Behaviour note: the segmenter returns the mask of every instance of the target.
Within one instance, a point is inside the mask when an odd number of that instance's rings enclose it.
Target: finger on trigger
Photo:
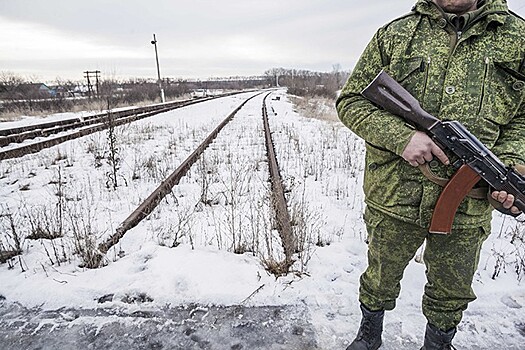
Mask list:
[[[434,154],[442,163],[446,165],[450,164],[450,162],[448,158],[441,148],[439,148],[436,144],[433,148],[432,146],[432,154]]]

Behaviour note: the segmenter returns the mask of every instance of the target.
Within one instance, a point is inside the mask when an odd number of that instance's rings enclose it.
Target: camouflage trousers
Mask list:
[[[481,246],[490,231],[483,227],[468,229],[455,230],[449,235],[428,234],[428,230],[414,224],[406,223],[383,214],[368,207],[365,213],[368,235],[368,266],[360,279],[359,301],[371,310],[393,310],[401,288],[400,284],[405,268],[414,257],[419,247],[427,240],[423,258],[426,266],[427,281],[422,300],[423,313],[429,322],[443,330],[448,330],[458,325],[461,320],[463,311],[467,308],[468,303],[476,299],[472,286],[473,277],[478,265]]]

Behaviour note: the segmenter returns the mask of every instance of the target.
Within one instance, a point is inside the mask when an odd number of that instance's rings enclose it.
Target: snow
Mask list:
[[[117,129],[120,162],[117,189],[108,189],[107,134],[103,132],[88,136],[19,159],[0,162],[0,248],[14,245],[6,215],[11,214],[20,235],[27,236],[38,221],[38,213],[51,220],[48,225],[56,228],[56,212],[59,202],[66,208],[62,224],[65,236],[57,239],[22,240],[23,255],[0,266],[0,294],[7,303],[45,310],[115,308],[129,310],[159,310],[169,306],[208,305],[285,306],[306,307],[319,349],[344,349],[354,336],[361,318],[357,298],[359,276],[366,267],[366,251],[362,193],[363,143],[339,123],[318,120],[297,114],[284,90],[271,91],[267,100],[271,129],[292,217],[304,224],[297,229],[304,239],[304,253],[297,256],[294,272],[278,278],[266,271],[263,261],[284,256],[276,232],[271,229],[268,198],[268,172],[265,158],[261,111],[263,94],[256,96],[242,108],[181,182],[148,218],[127,233],[119,244],[107,253],[107,266],[95,270],[79,267],[83,259],[75,253],[74,222],[79,232],[92,232],[100,244],[163,179],[180,164],[220,121],[252,93],[213,100],[157,115]],[[466,311],[455,340],[455,347],[470,349],[525,349],[525,292],[522,273],[513,269],[524,249],[517,238],[512,245],[509,238],[514,227],[523,232],[523,227],[495,213],[492,234],[485,244],[473,286],[479,298]],[[412,260],[406,271],[396,310],[386,313],[384,341],[386,349],[417,348],[421,345],[426,320],[421,313],[420,301],[425,282],[424,265]],[[503,263],[501,272],[493,278],[499,256]],[[142,303],[125,302],[142,298]],[[70,322],[90,322],[88,318],[74,321]]]

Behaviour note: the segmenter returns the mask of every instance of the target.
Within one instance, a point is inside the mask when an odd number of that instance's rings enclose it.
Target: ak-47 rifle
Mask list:
[[[480,179],[485,180],[495,191],[504,191],[515,196],[514,205],[523,212],[525,212],[525,177],[512,168],[506,166],[484,145],[474,136],[459,121],[442,121],[431,115],[422,109],[419,103],[413,96],[383,70],[362,92],[363,96],[378,106],[391,113],[403,118],[417,129],[428,134],[439,147],[456,155],[458,159],[452,165],[458,169],[445,186],[436,204],[432,217],[429,232],[445,234],[450,233],[455,214],[460,203],[467,194]]]

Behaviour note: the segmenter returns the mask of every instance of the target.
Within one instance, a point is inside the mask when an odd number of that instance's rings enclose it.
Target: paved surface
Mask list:
[[[136,350],[162,349],[177,350],[208,349],[213,350],[344,350],[358,328],[343,331],[339,327],[315,330],[305,305],[256,307],[234,306],[226,307],[191,305],[183,307],[167,307],[163,309],[153,309],[147,298],[128,300],[123,304],[110,303],[102,297],[100,307],[95,309],[73,309],[43,310],[36,308],[29,309],[15,303],[8,302],[0,296],[0,350]],[[402,325],[394,322],[386,324],[389,333],[384,334],[382,350],[420,350],[421,342],[402,335]],[[506,350],[525,350],[519,341],[505,341],[505,334],[498,334],[498,339],[494,339],[494,345],[488,348],[476,347],[481,350],[500,349],[502,344],[513,343],[504,346]],[[472,349],[467,340],[473,334],[464,334],[463,346],[455,345],[459,349]],[[525,323],[520,323],[517,327],[519,334],[525,336]],[[461,331],[468,333],[468,327]]]
[[[251,350],[258,349],[271,350],[275,349],[298,350],[320,349],[317,344],[312,326],[308,321],[306,310],[296,306],[245,307],[241,306],[223,307],[209,307],[193,305],[183,307],[149,310],[142,304],[133,311],[128,309],[100,308],[92,310],[62,309],[50,311],[43,311],[39,309],[28,309],[16,304],[9,303],[5,301],[0,301],[0,350],[48,350],[99,349],[110,350],[155,349],[185,349]]]

